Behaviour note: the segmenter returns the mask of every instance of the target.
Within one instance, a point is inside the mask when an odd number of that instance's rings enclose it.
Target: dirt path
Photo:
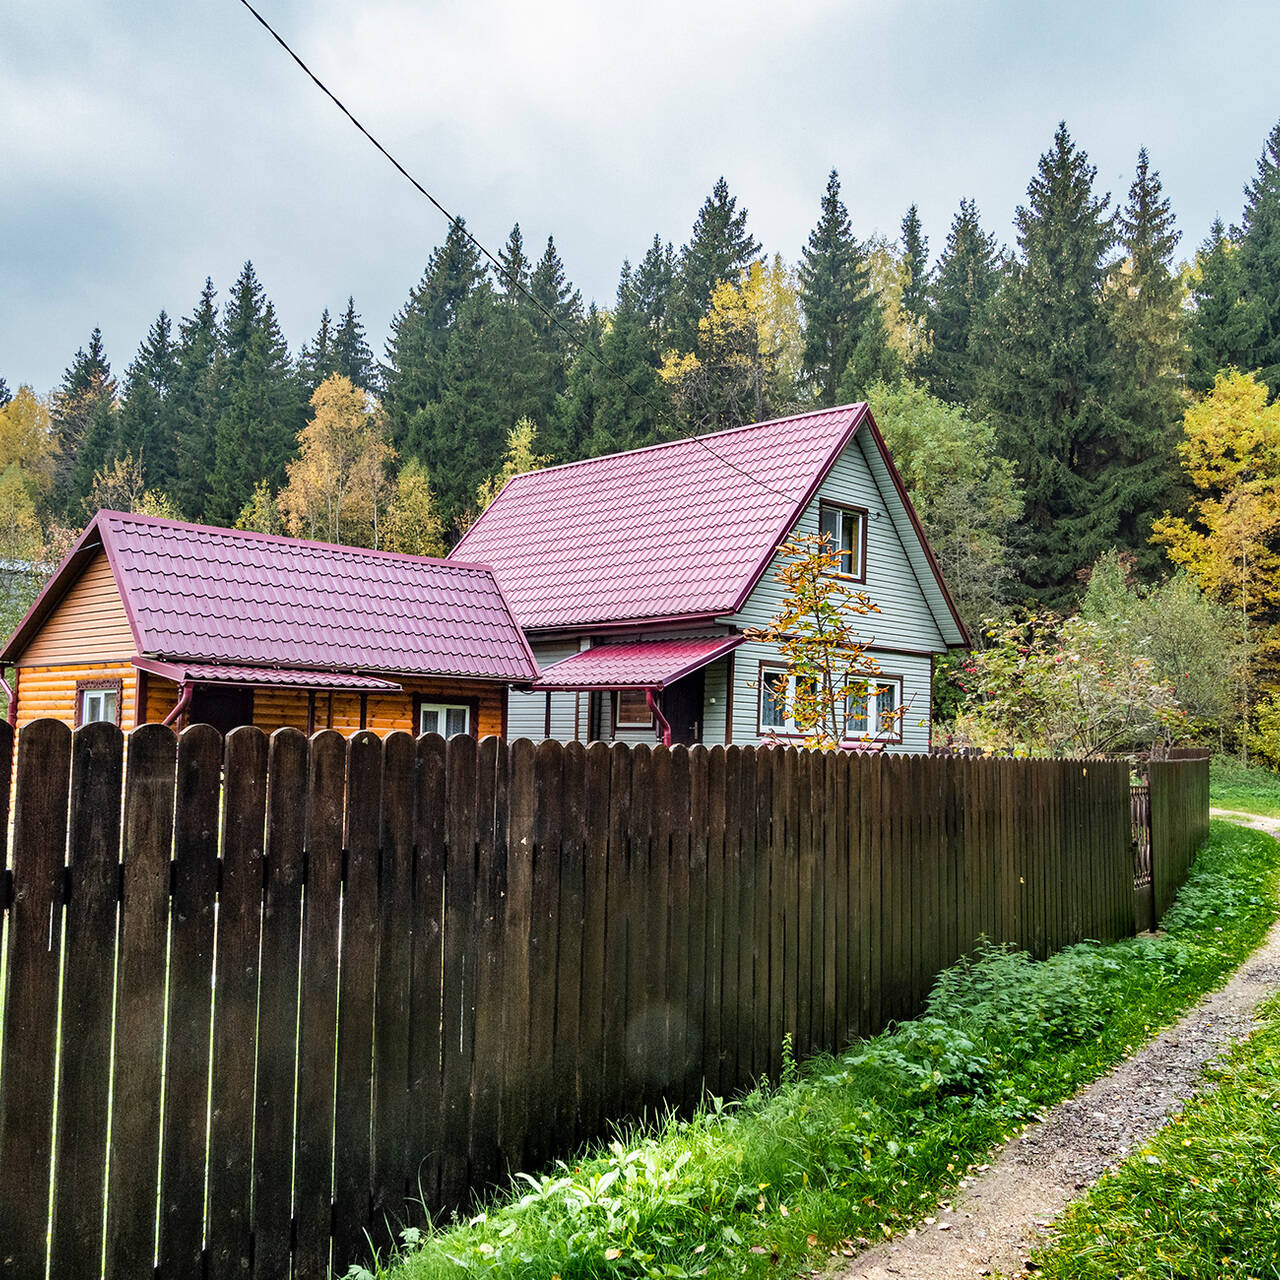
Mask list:
[[[1223,988],[1208,995],[1183,1019],[1089,1088],[1053,1108],[1044,1120],[1002,1146],[989,1167],[963,1183],[957,1195],[912,1231],[856,1257],[842,1274],[842,1280],[964,1280],[992,1274],[1022,1274],[1031,1250],[1042,1240],[1045,1228],[1079,1193],[1145,1141],[1194,1093],[1204,1067],[1231,1043],[1252,1031],[1256,1006],[1280,986],[1280,922]],[[1216,814],[1280,837],[1280,820],[1212,809]]]

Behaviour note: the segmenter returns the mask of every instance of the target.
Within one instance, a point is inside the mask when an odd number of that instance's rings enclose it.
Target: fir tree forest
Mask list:
[[[1048,142],[1014,215],[1012,244],[991,230],[1009,216],[960,198],[949,227],[926,228],[912,205],[893,240],[852,226],[835,169],[813,200],[814,226],[797,253],[759,242],[743,201],[719,178],[678,245],[662,231],[621,265],[615,297],[587,303],[552,238],[531,246],[514,225],[494,270],[456,222],[408,287],[382,352],[372,350],[355,298],[337,299],[299,350],[292,351],[253,263],[157,316],[127,361],[113,354],[138,337],[91,330],[48,395],[23,382],[21,368],[0,373],[0,537],[5,631],[88,518],[107,507],[422,554],[443,554],[513,473],[854,400],[869,400],[979,650],[1058,618],[1083,619],[1117,643],[1145,646],[1156,676],[1176,684],[1191,736],[1280,761],[1280,128],[1272,130],[1246,183],[1238,223],[1217,222],[1185,242],[1153,156],[1139,149],[1128,190],[1104,192],[1086,151],[1063,123]],[[934,700],[943,719],[960,710],[975,666],[962,656],[938,668]]]

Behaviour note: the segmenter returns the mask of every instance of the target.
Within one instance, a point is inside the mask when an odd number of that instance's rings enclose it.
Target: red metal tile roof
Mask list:
[[[537,676],[537,665],[491,571],[483,565],[402,555],[104,511],[93,520],[6,645],[0,660],[14,659],[101,543],[108,557],[142,656],[201,662],[525,681]]]
[[[729,652],[743,642],[743,635],[657,639],[599,644],[546,667],[534,684],[535,689],[583,689],[662,688]]]
[[[764,568],[775,547],[864,416],[866,405],[856,404],[540,470],[513,478],[453,551],[492,565],[522,626],[535,629],[624,620],[732,614]]]
[[[173,663],[137,657],[132,664],[141,670],[160,675],[177,683],[223,683],[243,686],[266,687],[278,686],[315,690],[395,692],[403,690],[400,684],[376,677],[345,672],[332,672],[245,666],[225,664]]]

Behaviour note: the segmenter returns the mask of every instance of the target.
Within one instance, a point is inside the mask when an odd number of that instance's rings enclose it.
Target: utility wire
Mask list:
[[[599,353],[581,341],[565,323],[502,264],[500,260],[470,231],[460,217],[454,215],[385,148],[321,80],[249,0],[238,0],[325,96],[329,98],[348,120],[399,173],[444,216],[452,228],[460,232],[508,284],[519,291],[546,319],[563,333],[571,343],[614,377],[628,393],[660,415],[661,410],[645,393],[634,388],[623,374]],[[696,435],[686,438],[695,440],[718,461],[760,486],[790,501],[796,501],[796,496],[781,490],[720,454],[701,437]]]

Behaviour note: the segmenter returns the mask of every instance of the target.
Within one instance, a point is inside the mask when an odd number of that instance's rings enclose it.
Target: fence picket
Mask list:
[[[103,1201],[111,1056],[111,1033],[119,853],[123,738],[116,725],[102,722],[82,727],[73,735],[68,860],[69,899],[65,911],[61,1078],[58,1087],[58,1143],[52,1231],[51,1275],[96,1275],[100,1264],[103,1226]]]
[[[213,1009],[212,981],[215,908],[218,880],[218,816],[222,777],[222,737],[210,725],[194,725],[178,738],[171,916],[171,944],[161,1185],[162,1193],[157,1276],[164,1280],[179,1280],[197,1273],[202,1266],[207,1125],[207,1089]],[[327,1260],[327,1215],[324,1233]]]

